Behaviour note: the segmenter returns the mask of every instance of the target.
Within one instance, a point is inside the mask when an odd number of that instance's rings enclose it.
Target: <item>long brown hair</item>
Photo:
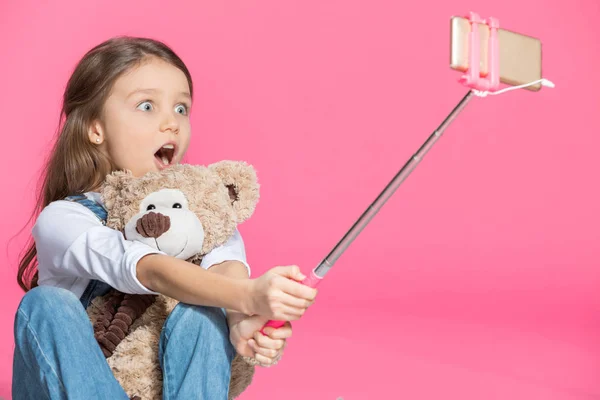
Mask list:
[[[88,138],[88,128],[93,121],[101,117],[103,106],[115,81],[125,72],[137,66],[151,57],[157,57],[180,69],[187,76],[190,92],[193,96],[193,88],[191,76],[183,61],[164,43],[153,39],[122,36],[110,39],[89,50],[78,63],[68,82],[64,94],[57,139],[47,161],[40,180],[41,185],[33,215],[37,216],[42,209],[52,202],[76,194],[81,194],[98,187],[109,173],[114,170],[114,165]],[[36,286],[38,278],[37,263],[37,253],[35,244],[31,237],[20,260],[17,281],[21,287],[26,292]]]

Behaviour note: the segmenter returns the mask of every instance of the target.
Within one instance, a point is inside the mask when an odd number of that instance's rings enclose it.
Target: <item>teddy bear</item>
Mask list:
[[[106,225],[123,233],[126,239],[140,241],[168,254],[200,265],[203,256],[229,239],[239,224],[249,218],[253,213],[259,199],[259,186],[254,168],[242,161],[221,161],[207,166],[181,164],[136,178],[128,171],[116,171],[108,176],[100,191],[108,214]],[[91,302],[86,311],[93,325],[95,336],[115,376],[131,399],[153,400],[162,398],[162,372],[159,365],[158,350],[161,329],[167,317],[179,301],[163,295],[141,295],[125,294],[113,289],[103,296],[98,297]],[[236,354],[232,362],[229,399],[237,398],[250,384],[255,373],[253,360]]]

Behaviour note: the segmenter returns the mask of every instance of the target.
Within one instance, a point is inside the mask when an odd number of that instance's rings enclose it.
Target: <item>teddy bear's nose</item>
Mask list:
[[[157,238],[159,237],[170,229],[170,218],[167,216],[160,213],[149,212],[137,221],[136,228],[137,232],[144,237],[149,238]]]

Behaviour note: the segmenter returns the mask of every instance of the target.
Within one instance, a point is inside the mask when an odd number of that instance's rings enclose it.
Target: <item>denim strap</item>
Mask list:
[[[80,298],[80,300],[84,308],[87,309],[92,300],[99,296],[103,296],[109,292],[112,288],[111,286],[104,282],[96,279],[92,279],[87,286]]]
[[[83,306],[86,310],[90,303],[95,297],[102,296],[109,292],[113,288],[109,285],[101,280],[91,279],[80,299]],[[106,225],[107,215],[107,210],[101,205],[94,201],[89,199],[84,195],[73,195],[65,198],[64,200],[76,202],[86,207],[92,211],[101,222],[104,225]]]
[[[102,223],[104,225],[106,225],[107,215],[107,210],[101,205],[94,201],[89,199],[84,195],[72,195],[74,196],[69,196],[65,198],[65,200],[79,203],[91,210]]]

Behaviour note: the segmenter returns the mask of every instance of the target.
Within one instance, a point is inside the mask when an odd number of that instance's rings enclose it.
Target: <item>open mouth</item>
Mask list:
[[[170,166],[173,161],[175,153],[175,144],[169,143],[162,146],[154,155],[155,157],[162,166]]]

